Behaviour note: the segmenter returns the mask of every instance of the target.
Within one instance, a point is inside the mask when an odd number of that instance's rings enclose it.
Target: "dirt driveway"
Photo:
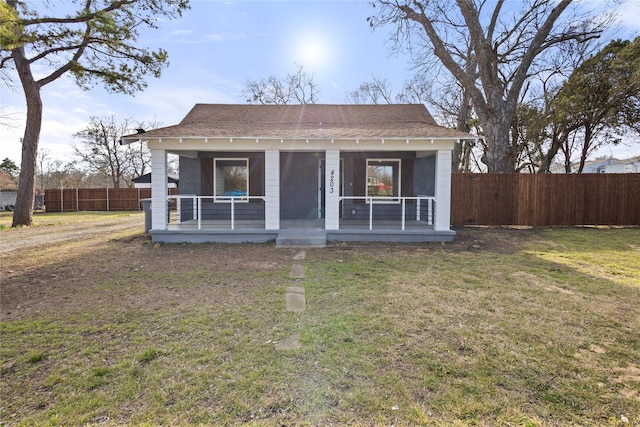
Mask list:
[[[0,253],[10,252],[19,249],[74,240],[89,239],[94,239],[100,236],[107,237],[114,233],[136,229],[142,231],[144,227],[144,213],[131,213],[89,221],[80,221],[33,227],[18,228],[4,231],[0,233]]]

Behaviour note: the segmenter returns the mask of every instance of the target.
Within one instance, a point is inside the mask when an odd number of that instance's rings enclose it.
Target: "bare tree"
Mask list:
[[[78,168],[75,161],[68,162],[66,163],[59,159],[55,159],[47,163],[45,178],[48,188],[79,188],[91,186],[92,181],[86,173]]]
[[[398,45],[404,45],[419,58],[426,58],[432,53],[465,90],[472,102],[480,121],[486,145],[485,161],[490,172],[510,172],[514,171],[509,132],[523,88],[532,71],[546,58],[544,54],[571,40],[584,41],[599,37],[609,21],[601,15],[582,14],[578,6],[570,8],[571,0],[529,0],[517,5],[500,0],[491,3],[471,0],[456,0],[455,4],[447,0],[420,1],[416,0],[377,0],[374,5],[379,7],[379,13],[369,20],[374,28],[390,24],[397,26],[393,37]],[[487,10],[487,5],[494,5],[493,10]]]
[[[131,188],[133,178],[142,175],[150,163],[150,156],[141,144],[120,145],[120,141],[123,135],[132,133],[130,120],[126,119],[116,123],[115,116],[102,118],[98,117],[91,117],[89,125],[83,130],[73,136],[81,140],[83,144],[74,146],[74,151],[82,163],[89,167],[89,173],[109,176],[113,188],[119,188],[122,183]]]
[[[373,76],[371,81],[364,82],[354,91],[347,93],[346,101],[357,104],[378,104],[383,103],[390,104],[394,102],[404,104],[427,104],[435,108],[435,115],[443,126],[454,128],[463,132],[470,132],[472,128],[472,106],[465,90],[455,81],[435,89],[432,83],[427,81],[423,75],[416,75],[404,82],[401,92],[395,94],[389,81],[385,78]],[[472,140],[456,142],[452,158],[452,167],[454,171],[469,172],[471,168],[471,151],[476,144]]]
[[[318,101],[319,89],[312,76],[306,73],[303,66],[297,65],[295,72],[289,73],[283,77],[277,77],[273,75],[261,80],[248,81],[241,94],[246,98],[246,103],[277,104],[281,105],[294,103],[299,104],[314,104]]]
[[[429,90],[421,90],[420,87],[426,87],[426,83],[416,84],[422,77],[412,79],[413,83],[405,84],[405,88],[399,99],[407,99],[407,93],[412,94],[420,93],[424,102],[432,106],[435,116],[441,121],[441,125],[455,129],[459,131],[478,135],[482,133],[477,120],[474,116],[473,108],[467,91],[455,81],[450,82],[434,89],[430,86]],[[471,163],[472,157],[472,150],[477,147],[474,140],[462,140],[455,143],[452,155],[452,171],[469,172],[473,169],[478,170],[477,165]],[[478,149],[484,146],[477,146]]]
[[[287,74],[286,78],[287,86],[288,86],[291,98],[298,104],[314,104],[318,101],[319,89],[317,85],[313,79],[313,75],[310,75],[305,72],[302,66],[297,66],[296,72],[294,73]]]
[[[355,104],[393,104],[393,97],[391,85],[387,79],[377,76],[372,76],[372,80],[367,82],[363,82],[357,89],[347,94],[347,102]]]

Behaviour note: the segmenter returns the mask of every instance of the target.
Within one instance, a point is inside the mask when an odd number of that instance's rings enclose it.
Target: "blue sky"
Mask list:
[[[360,83],[370,80],[373,75],[388,79],[395,91],[400,90],[402,83],[413,75],[408,55],[401,52],[392,52],[390,43],[386,43],[392,28],[371,30],[366,20],[374,11],[368,1],[236,1],[232,2],[192,0],[190,9],[178,20],[160,23],[160,30],[145,31],[139,42],[153,50],[161,47],[169,51],[170,65],[159,79],[149,78],[147,90],[132,96],[109,94],[99,87],[86,92],[77,87],[71,78],[65,77],[43,88],[44,115],[40,147],[49,151],[49,159],[72,160],[71,144],[79,143],[71,136],[86,127],[90,116],[116,116],[116,120],[128,118],[138,121],[156,121],[163,125],[177,124],[195,103],[245,103],[241,93],[248,80],[258,80],[271,75],[282,76],[295,70],[297,64],[302,65],[320,87],[320,103],[344,103],[348,92],[357,89]],[[1,158],[9,157],[20,164],[20,138],[23,132],[25,109],[23,96],[19,87],[12,89],[0,85],[0,102],[4,114],[10,114],[12,127],[0,127]],[[628,0],[620,8],[625,34],[618,37],[631,37],[640,31],[640,0]],[[637,145],[631,150],[637,154],[640,150]],[[630,152],[626,148],[622,155]]]

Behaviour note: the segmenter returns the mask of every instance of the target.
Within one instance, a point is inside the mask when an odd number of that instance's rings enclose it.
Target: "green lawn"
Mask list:
[[[15,317],[14,307],[2,306],[0,361],[3,365],[0,425],[443,425],[545,426],[550,425],[640,426],[640,229],[561,229],[520,230],[464,229],[453,243],[422,245],[343,245],[307,252],[305,261],[293,261],[292,252],[267,245],[150,245],[144,238],[126,239],[82,255],[83,263],[123,254],[120,268],[83,276],[86,284],[67,295],[78,302]],[[286,286],[304,286],[308,309],[300,315],[283,310]],[[300,335],[300,349],[277,351],[274,344],[294,334]],[[293,263],[304,263],[305,277],[296,281],[288,276]],[[40,286],[30,281],[25,277],[23,286]],[[57,296],[66,292],[62,281]]]

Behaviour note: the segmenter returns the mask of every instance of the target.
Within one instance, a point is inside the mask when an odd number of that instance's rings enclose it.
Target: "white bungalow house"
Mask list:
[[[235,105],[197,104],[179,124],[124,137],[123,144],[144,140],[152,154],[151,237],[156,242],[263,242],[276,240],[277,244],[308,244],[322,246],[328,241],[450,241],[456,233],[450,229],[451,156],[455,141],[475,138],[468,134],[438,126],[424,105]],[[179,155],[180,196],[167,196],[167,153]],[[176,199],[177,219],[168,222],[167,207],[170,199]]]

